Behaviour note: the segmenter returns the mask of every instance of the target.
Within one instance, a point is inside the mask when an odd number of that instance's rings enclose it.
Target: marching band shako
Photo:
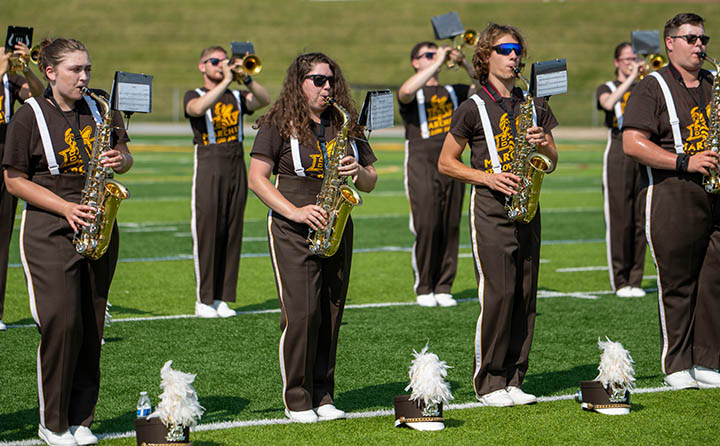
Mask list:
[[[598,347],[603,351],[598,369],[600,374],[592,381],[580,381],[580,390],[577,395],[577,399],[581,404],[582,409],[609,415],[625,415],[630,413],[630,393],[633,389],[635,382],[633,360],[628,351],[618,342],[613,342],[607,336],[605,342],[598,338]]]
[[[169,441],[167,438],[169,431],[160,419],[156,418],[149,419],[145,418],[135,418],[135,425],[137,446],[153,446],[176,445],[192,445],[190,438],[190,430],[189,426],[184,427],[183,432],[184,440],[180,441]]]
[[[625,389],[613,392],[609,387],[605,387],[600,381],[581,381],[577,398],[581,405],[582,409],[596,412],[608,415],[624,415],[630,413],[630,392]]]
[[[423,401],[416,401],[410,400],[410,395],[394,396],[395,427],[408,427],[416,430],[425,431],[438,431],[444,429],[444,419],[442,415],[443,407],[442,403],[426,406]]]

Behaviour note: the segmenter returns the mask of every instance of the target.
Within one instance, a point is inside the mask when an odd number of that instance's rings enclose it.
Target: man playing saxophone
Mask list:
[[[229,61],[225,49],[214,45],[201,51],[198,69],[203,75],[203,86],[185,93],[185,113],[193,129],[195,147],[191,207],[191,227],[196,283],[195,315],[208,318],[231,317],[237,313],[227,305],[236,301],[236,291],[243,230],[243,221],[247,195],[247,182],[243,143],[243,116],[269,104],[270,98],[266,88],[248,75],[240,78],[248,90],[230,90],[230,85],[236,77],[236,72],[241,64],[241,60]]]
[[[324,177],[334,171],[340,179],[351,177],[356,188],[365,193],[373,190],[378,178],[372,163],[377,160],[357,123],[357,113],[346,81],[338,64],[323,53],[309,53],[297,56],[288,70],[279,98],[258,122],[259,130],[252,150],[249,177],[249,187],[270,209],[268,220],[268,238],[281,312],[280,358],[284,401],[287,417],[294,421],[306,423],[344,418],[346,413],[334,406],[334,377],[337,342],[348,286],[352,254],[353,228],[352,220],[348,219],[337,252],[329,257],[312,254],[308,242],[308,230],[317,231],[326,227],[330,212],[317,204],[326,180],[338,180]],[[330,157],[336,158],[341,144],[336,135],[348,134],[345,146],[348,154],[340,159],[337,169],[326,168]],[[268,180],[272,174],[276,175],[275,186]],[[333,98],[336,105],[330,105],[329,98]]]
[[[709,38],[705,33],[703,17],[690,13],[682,13],[667,21],[664,28],[664,38],[669,64],[646,77],[635,87],[626,107],[623,128],[623,148],[625,153],[646,166],[649,183],[645,205],[646,235],[657,268],[659,314],[661,338],[661,367],[668,385],[675,388],[693,388],[720,385],[720,325],[717,321],[720,309],[720,195],[707,193],[703,185],[703,177],[718,167],[717,142],[720,132],[717,106],[720,102],[718,78],[702,68]]]
[[[526,101],[520,88],[515,87],[516,71],[527,51],[526,40],[516,27],[491,23],[482,33],[476,46],[473,61],[480,85],[478,92],[460,106],[453,116],[450,132],[446,137],[438,163],[440,172],[472,185],[470,209],[471,238],[481,311],[476,329],[473,383],[477,398],[487,406],[509,406],[533,403],[537,398],[520,390],[528,367],[528,360],[534,329],[540,244],[540,211],[527,223],[511,221],[506,210],[506,198],[516,195],[520,178],[511,172],[514,154],[536,150],[547,157],[554,166],[557,161],[557,153],[551,130],[558,124],[545,99],[534,99],[534,105],[537,115],[537,124],[532,124],[532,109]],[[471,149],[471,168],[459,160],[467,143]],[[522,123],[530,119],[526,134],[516,134]],[[523,103],[530,113],[519,114]]]

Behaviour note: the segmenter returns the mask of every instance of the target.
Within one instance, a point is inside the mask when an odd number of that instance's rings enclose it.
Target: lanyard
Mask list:
[[[72,133],[85,167],[89,166],[89,159],[81,133],[79,130],[80,124],[80,118],[79,105],[77,100],[74,108],[77,126],[73,126],[52,95],[51,91],[48,87],[43,95],[50,100],[54,107],[66,122]],[[87,174],[87,168],[85,170]]]
[[[326,171],[328,164],[328,159],[327,146],[325,138],[325,126],[329,125],[329,121],[321,117],[321,123],[313,123],[313,130],[318,141],[323,158],[323,170]]]
[[[706,112],[706,107],[703,100],[704,98],[702,87],[702,78],[698,77],[699,83],[697,89],[700,98],[696,98],[692,91],[688,88],[683,79],[681,75],[673,65],[671,64],[669,68],[673,77],[677,80],[684,86],[686,90],[700,110],[705,120],[707,126],[709,126],[710,121],[708,116]]]
[[[511,92],[512,105],[510,110],[507,109],[504,103],[504,98],[500,94],[496,88],[492,85],[493,84],[489,82],[483,85],[483,89],[497,105],[499,105],[504,112],[508,115],[508,118],[511,124],[510,126],[513,138],[514,140],[517,135],[516,123],[515,119],[514,110],[515,107],[518,102],[518,98]],[[487,87],[488,85],[497,95],[497,99],[495,96]]]

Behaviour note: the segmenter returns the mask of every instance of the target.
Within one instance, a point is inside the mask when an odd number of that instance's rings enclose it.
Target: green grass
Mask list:
[[[195,386],[206,411],[201,423],[246,422],[283,418],[277,344],[280,333],[277,312],[245,314],[226,320],[183,319],[117,322],[124,318],[192,314],[195,284],[191,260],[120,262],[110,294],[114,324],[107,329],[102,359],[102,384],[93,431],[103,434],[131,431],[137,392],[147,389],[156,405],[162,364],[172,358],[177,369],[197,374]],[[377,252],[387,246],[410,248],[413,239],[408,229],[408,207],[403,188],[403,153],[397,150],[377,151],[380,178],[376,191],[364,195],[365,203],[354,211],[356,249],[371,250],[354,254],[348,304],[399,302],[409,305],[377,308],[350,308],[345,312],[338,353],[336,403],[352,413],[391,409],[392,396],[403,393],[412,352],[430,341],[431,350],[453,367],[448,376],[457,403],[475,402],[472,386],[473,337],[479,310],[469,242],[467,216],[463,217],[459,265],[453,293],[463,300],[457,308],[428,309],[414,306],[409,251]],[[430,436],[438,444],[517,443],[694,443],[714,441],[720,424],[713,415],[720,390],[634,394],[632,414],[624,418],[585,413],[572,401],[547,402],[513,409],[471,408],[446,411],[448,429]],[[639,388],[661,386],[656,294],[651,292],[643,299],[624,300],[602,293],[594,300],[563,297],[539,298],[536,332],[525,389],[544,397],[574,394],[580,380],[595,378],[599,355],[596,338],[603,335],[622,342],[633,355]],[[542,196],[543,240],[539,284],[540,292],[608,292],[608,271],[560,272],[560,268],[606,265],[600,181],[603,143],[560,142],[560,161],[557,171],[545,179]],[[192,155],[187,149],[156,148],[135,151],[135,169],[118,179],[129,187],[133,196],[120,207],[121,260],[190,255],[189,208]],[[393,428],[391,415],[306,426],[281,424],[196,432],[191,435],[195,445],[246,444],[323,444],[332,439],[343,444],[415,444],[429,435]],[[0,381],[0,442],[35,438],[37,425],[35,359],[39,336],[34,328],[13,328],[0,335]],[[278,305],[265,236],[266,209],[252,193],[248,203],[237,302],[233,307],[241,311],[276,310]],[[10,269],[5,319],[8,324],[32,324],[21,267]],[[134,437],[102,441],[109,445],[135,445]],[[10,263],[18,263],[16,227]],[[654,269],[648,260],[645,274],[652,277]],[[648,290],[656,286],[650,278],[643,283]]]
[[[207,46],[220,44],[227,47],[232,40],[252,40],[264,70],[255,78],[267,87],[272,97],[277,97],[287,68],[295,56],[305,51],[323,51],[338,60],[352,85],[358,101],[364,97],[364,89],[397,88],[412,74],[407,54],[416,42],[433,39],[430,17],[457,10],[464,26],[481,31],[489,21],[519,25],[529,40],[529,62],[566,57],[569,76],[569,93],[552,98],[551,103],[561,125],[602,125],[593,97],[596,87],[613,77],[612,53],[616,44],[629,39],[632,29],[662,29],[666,20],[680,12],[694,11],[707,19],[706,34],[720,36],[720,23],[717,19],[717,6],[711,2],[689,4],[685,2],[533,1],[503,2],[472,0],[436,1],[409,0],[321,1],[280,1],[216,0],[211,4],[190,0],[124,0],[99,4],[91,0],[71,0],[60,2],[52,0],[4,0],[3,24],[34,26],[36,42],[47,36],[66,36],[78,38],[88,46],[93,64],[93,87],[110,89],[112,74],[117,70],[153,74],[153,114],[135,120],[184,121],[180,106],[184,92],[200,85],[201,78],[196,68],[200,50]],[[442,73],[442,81],[457,82],[468,80],[463,73],[451,71]],[[707,53],[718,55],[712,40]]]

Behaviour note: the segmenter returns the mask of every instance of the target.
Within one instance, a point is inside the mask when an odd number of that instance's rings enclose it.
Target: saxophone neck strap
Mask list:
[[[701,113],[702,113],[706,123],[709,128],[709,118],[706,112],[706,107],[704,103],[704,98],[702,86],[702,76],[701,78],[698,72],[698,88],[697,86],[698,97],[688,88],[682,76],[672,64],[670,64],[669,69],[674,78],[680,82],[693,100],[696,105]]]
[[[66,122],[73,135],[77,149],[82,160],[85,172],[87,174],[89,167],[89,156],[85,148],[85,146],[81,131],[79,130],[80,124],[80,111],[79,109],[80,105],[77,101],[74,105],[75,117],[76,125],[74,126],[64,113],[55,99],[51,94],[49,98],[54,107]]]

